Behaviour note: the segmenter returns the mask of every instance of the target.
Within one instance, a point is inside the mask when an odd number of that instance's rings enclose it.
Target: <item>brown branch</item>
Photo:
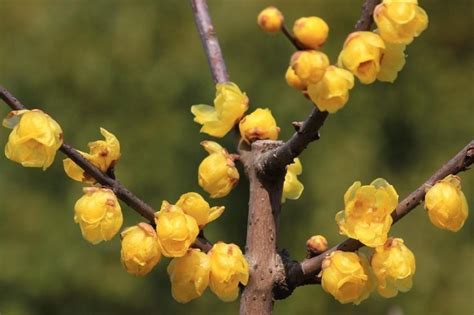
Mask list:
[[[135,195],[124,186],[117,180],[104,173],[81,155],[78,151],[68,144],[64,142],[61,146],[59,150],[67,156],[85,171],[89,175],[102,185],[108,187],[113,190],[117,197],[137,212],[154,226],[154,219],[155,209]],[[0,97],[11,109],[16,110],[27,109],[21,102],[2,86],[0,86]],[[197,240],[194,245],[195,247],[200,248],[205,251],[210,249],[210,243],[204,238]]]
[[[293,163],[294,158],[300,155],[307,146],[312,142],[319,139],[319,130],[323,125],[328,116],[328,112],[322,112],[315,108],[314,108],[304,122],[299,122],[300,127],[286,143],[263,157],[264,161],[263,166],[265,172],[272,172],[272,170],[284,168],[287,165]],[[360,18],[355,27],[356,31],[365,31],[370,30],[373,20],[373,10],[380,0],[366,0],[363,5],[361,18]],[[297,49],[299,48],[292,40],[292,35],[290,39]]]
[[[372,25],[373,21],[373,14],[375,7],[379,4],[381,0],[366,0],[363,5],[362,8],[362,14],[355,26],[355,30],[358,31],[369,31]]]
[[[221,83],[229,81],[229,77],[218,40],[210,17],[206,0],[190,0],[198,32],[201,39],[213,78],[215,83]]]
[[[309,49],[306,47],[301,43],[292,35],[284,24],[283,23],[281,30],[282,32],[285,36],[293,45],[297,50],[302,50]]]
[[[355,251],[364,246],[363,244],[356,240],[352,239],[348,239],[319,255],[312,258],[306,259],[299,263],[287,258],[285,268],[287,272],[286,277],[283,282],[277,285],[276,290],[281,293],[277,298],[283,299],[290,295],[297,286],[313,283],[318,283],[321,281],[316,277],[320,271],[322,262],[328,255],[336,250],[349,251]],[[424,200],[426,188],[433,186],[438,181],[444,178],[450,174],[457,174],[468,169],[470,165],[474,163],[474,140],[473,140],[451,159],[448,161],[423,184],[399,203],[392,215],[394,224],[414,209]],[[278,286],[283,287],[283,291]]]
[[[275,141],[257,141],[252,144],[251,150],[244,157],[246,171],[250,184],[250,191],[246,246],[246,257],[249,264],[249,281],[242,294],[240,305],[240,315],[268,315],[272,313],[274,301],[273,296],[273,288],[275,280],[281,273],[282,265],[277,254],[277,247],[278,223],[281,205],[281,199],[284,177],[283,171],[278,175],[271,178],[260,176],[258,170],[259,158],[264,151],[270,150],[282,143]]]

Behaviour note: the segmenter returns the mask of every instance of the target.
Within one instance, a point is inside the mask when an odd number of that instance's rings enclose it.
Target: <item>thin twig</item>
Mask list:
[[[418,206],[424,199],[426,192],[426,188],[433,186],[438,181],[444,178],[450,174],[457,174],[463,171],[468,170],[470,165],[474,163],[474,140],[473,140],[459,152],[454,157],[448,161],[438,170],[423,184],[399,203],[392,215],[394,224]],[[356,251],[365,245],[354,239],[348,239],[319,255],[302,261],[299,265],[293,265],[290,273],[287,274],[286,282],[291,283],[294,287],[312,283],[317,283],[320,281],[314,281],[321,268],[322,260],[336,250],[347,251]]]
[[[307,49],[304,45],[299,42],[289,31],[285,25],[283,24],[281,28],[282,33],[284,34],[286,38],[290,41],[297,50],[303,50]]]
[[[155,214],[156,210],[151,206],[135,195],[124,186],[117,180],[110,177],[99,169],[80,154],[78,151],[68,144],[64,142],[61,146],[59,150],[67,156],[100,184],[108,187],[113,190],[117,197],[154,225]],[[0,86],[0,97],[11,109],[16,110],[27,109],[21,102],[2,86]],[[194,246],[205,251],[210,249],[210,244],[205,238],[196,240]]]
[[[196,24],[205,52],[213,78],[215,83],[221,83],[229,81],[229,77],[218,40],[209,14],[207,2],[204,0],[190,0]]]

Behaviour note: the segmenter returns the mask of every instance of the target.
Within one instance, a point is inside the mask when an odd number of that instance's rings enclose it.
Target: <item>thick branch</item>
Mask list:
[[[319,139],[319,131],[328,116],[328,112],[322,112],[315,108],[314,108],[304,122],[300,123],[301,126],[285,144],[274,151],[270,152],[266,155],[264,165],[265,169],[269,171],[282,168],[289,164],[293,163],[294,158],[300,155],[307,146],[312,142]],[[370,30],[373,19],[373,10],[380,0],[366,0],[363,5],[361,18],[360,18],[355,27],[355,31],[365,31]],[[299,46],[292,41],[292,37],[285,33],[290,40],[298,49]]]
[[[285,171],[280,172],[279,176],[267,177],[259,175],[259,159],[262,153],[282,144],[276,141],[257,141],[252,144],[251,150],[245,158],[245,166],[250,184],[250,192],[246,247],[246,257],[249,264],[250,279],[243,291],[240,304],[240,315],[267,315],[271,314],[274,302],[272,292],[275,280],[282,273],[283,266],[277,254],[278,221],[281,207],[281,198]]]
[[[473,140],[451,159],[447,162],[433,175],[423,184],[399,203],[396,209],[392,214],[394,224],[418,206],[424,199],[426,193],[426,189],[432,186],[438,181],[450,174],[455,174],[467,170],[470,165],[474,163],[474,140]],[[287,259],[287,268],[288,270],[285,286],[289,286],[293,289],[297,286],[312,283],[318,283],[317,275],[320,271],[322,262],[329,254],[336,250],[349,251],[355,251],[364,245],[355,239],[348,239],[343,242],[321,254],[315,257],[303,260],[301,264]],[[286,298],[291,292],[289,294],[280,298]]]
[[[67,156],[85,171],[89,175],[95,179],[99,183],[112,189],[119,199],[120,199],[146,219],[154,226],[154,217],[155,209],[135,195],[124,186],[117,180],[104,173],[81,155],[78,151],[68,144],[64,142],[61,146],[59,150]],[[21,102],[2,86],[0,86],[0,97],[11,109],[16,110],[27,109]],[[210,248],[210,244],[206,239],[202,238],[197,240],[194,246],[200,248],[204,251],[208,251]]]
[[[211,72],[215,83],[221,83],[229,81],[229,77],[218,40],[210,17],[206,0],[190,0],[198,32],[205,50]]]

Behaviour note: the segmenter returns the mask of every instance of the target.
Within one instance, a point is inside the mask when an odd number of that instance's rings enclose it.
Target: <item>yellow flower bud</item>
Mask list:
[[[374,11],[374,20],[378,28],[378,31],[383,39],[386,43],[403,44],[408,44],[412,42],[414,38],[420,35],[428,26],[428,17],[426,13],[418,4],[417,0],[384,0],[381,4],[377,5]]]
[[[302,82],[300,78],[296,75],[294,70],[293,70],[291,66],[289,66],[286,72],[285,77],[287,84],[292,87],[298,90],[306,90],[307,86],[306,84]]]
[[[195,115],[194,121],[202,125],[200,132],[216,137],[220,138],[226,135],[240,120],[248,108],[248,99],[245,93],[243,93],[235,83],[229,82],[224,83],[218,83],[216,86],[216,96],[214,100],[214,106],[200,104],[191,106],[191,112]]]
[[[266,8],[260,12],[257,18],[257,23],[262,30],[266,32],[271,32],[271,33],[280,31],[282,27],[284,20],[284,15],[275,7],[271,6]]]
[[[302,165],[299,158],[295,158],[292,164],[288,165],[284,183],[283,187],[282,198],[282,202],[286,202],[286,199],[290,199],[294,200],[299,199],[304,189],[303,184],[298,180],[297,176],[302,173]]]
[[[322,288],[342,304],[351,303],[358,304],[369,296],[374,287],[374,278],[369,266],[368,262],[365,256],[350,252],[338,251],[333,252],[329,257],[325,258],[322,265]]]
[[[354,77],[349,71],[333,66],[329,66],[326,71],[321,81],[315,84],[310,84],[308,87],[308,95],[318,108],[321,111],[327,111],[330,113],[335,113],[345,105],[349,98],[349,90],[353,88],[354,84]]]
[[[172,205],[165,201],[163,201],[160,211],[155,214],[156,231],[158,238],[158,244],[162,254],[167,257],[183,257],[187,251],[196,239],[199,232],[199,229],[195,219],[191,216],[184,213],[182,209],[176,205]]]
[[[338,59],[338,66],[342,67],[342,66],[357,76],[361,83],[368,84],[374,82],[380,70],[380,61],[385,49],[385,45],[382,39],[379,35],[372,32],[354,32],[349,35],[345,42]]]
[[[322,19],[318,17],[313,16],[311,17],[302,17],[295,21],[293,28],[293,32],[297,40],[301,43],[307,48],[316,49],[320,48],[325,42],[328,36],[329,28],[326,22]]]
[[[121,154],[120,149],[120,144],[118,140],[114,135],[103,128],[100,128],[100,132],[104,136],[105,140],[99,140],[89,143],[88,146],[90,150],[90,154],[83,152],[77,151],[82,155],[90,162],[93,164],[103,172],[107,172],[108,169],[116,164],[120,158]],[[90,177],[86,172],[69,158],[63,160],[64,169],[67,175],[74,180],[92,184],[96,182],[94,178]]]
[[[25,167],[37,167],[46,170],[53,162],[57,151],[63,143],[63,135],[62,130],[58,123],[45,113],[40,110],[35,109],[33,110],[26,110],[12,111],[3,121],[3,126],[12,129],[7,143],[5,147],[5,154],[8,159],[21,164]]]
[[[393,221],[390,214],[396,209],[398,202],[398,195],[393,186],[383,179],[380,178],[375,180],[369,185],[362,186],[359,181],[355,182],[347,191],[344,196],[345,209],[337,213],[335,218],[340,230],[340,233],[352,238],[357,239],[365,245],[371,247],[376,247],[384,244],[387,239],[387,235]]]
[[[198,180],[199,184],[205,191],[209,193],[211,198],[218,198],[226,196],[237,185],[239,178],[239,174],[231,157],[225,149],[217,143],[212,141],[204,141],[200,143],[209,154],[209,156],[204,159],[199,166],[198,173]]]
[[[398,72],[402,70],[406,62],[405,57],[405,51],[406,45],[386,44],[386,48],[382,56],[379,73],[377,75],[377,79],[384,82],[389,82],[393,83],[398,76]]]
[[[276,122],[269,109],[268,108],[264,109],[258,108],[253,112],[242,119],[239,124],[240,133],[243,139],[248,143],[258,140],[277,140],[280,129],[276,124]]]
[[[311,50],[306,51],[298,51],[293,54],[290,61],[290,65],[298,77],[303,83],[307,85],[316,83],[321,80],[324,74],[326,69],[329,65],[329,60],[327,56],[323,53],[319,51]]]
[[[175,300],[181,303],[186,303],[201,296],[209,284],[210,262],[209,256],[198,249],[189,249],[183,257],[176,258],[172,259],[167,269],[168,275],[169,275],[172,287],[172,295]]]
[[[220,299],[226,302],[233,301],[238,297],[239,289],[239,283],[246,285],[249,278],[248,264],[242,252],[238,246],[234,244],[228,244],[221,242],[217,242],[208,253],[211,263],[210,278],[210,288]]]
[[[156,231],[154,229],[150,224],[144,223],[138,223],[140,224],[125,229],[121,234],[121,261],[127,272],[139,276],[145,275],[151,271],[156,264],[160,261],[161,253],[159,249]]]
[[[439,228],[456,232],[461,229],[468,216],[468,205],[464,194],[461,189],[461,182],[459,176],[449,175],[442,180],[439,181],[427,191],[425,198],[425,207],[428,211],[429,218],[433,225]]]
[[[193,217],[196,221],[199,227],[202,227],[220,217],[225,209],[225,207],[223,206],[210,207],[208,202],[205,201],[203,197],[200,194],[193,192],[182,194],[179,199],[176,203],[176,206],[180,207],[184,213]]]
[[[75,214],[74,218],[75,222],[79,224],[83,237],[92,244],[97,244],[103,241],[107,241],[113,238],[121,228],[123,221],[122,211],[119,203],[113,191],[109,189],[93,187],[84,188],[85,195],[78,200],[75,205]]]
[[[321,235],[314,235],[308,239],[306,243],[308,251],[309,251],[314,254],[317,254],[322,253],[328,249],[328,243],[325,237]]]
[[[412,279],[416,268],[414,255],[404,244],[403,240],[399,238],[389,238],[384,245],[376,247],[375,252],[371,260],[371,264],[374,273],[377,279],[377,289],[380,295],[386,298],[395,297],[398,293],[398,291],[405,292],[409,291],[412,286]]]

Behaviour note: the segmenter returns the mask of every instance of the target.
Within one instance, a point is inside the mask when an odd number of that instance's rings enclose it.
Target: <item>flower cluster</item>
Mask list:
[[[239,284],[247,285],[249,275],[248,264],[240,249],[237,245],[219,242],[214,245],[210,251],[206,254],[197,249],[189,249],[184,256],[178,258],[174,258],[170,263],[167,270],[170,277],[172,288],[172,294],[176,301],[182,303],[186,303],[201,296],[207,287],[223,301],[233,301],[238,297],[239,289]]]
[[[240,283],[246,285],[249,276],[248,265],[239,247],[233,244],[216,243],[207,254],[198,249],[191,248],[199,233],[200,228],[220,217],[224,210],[223,206],[211,207],[202,196],[195,192],[189,192],[181,195],[175,205],[163,200],[160,210],[155,215],[155,228],[146,223],[140,223],[124,230],[121,235],[121,261],[127,271],[133,275],[142,276],[150,272],[163,256],[172,258],[167,270],[172,286],[172,295],[177,302],[186,303],[201,296],[208,286],[222,301],[231,301],[237,298]]]
[[[392,223],[391,213],[397,208],[398,196],[394,188],[387,182],[380,178],[375,180],[369,185],[362,186],[360,182],[355,182],[344,195],[345,209],[336,214],[336,221],[339,226],[340,232],[359,241],[366,246],[373,248],[373,254],[368,265],[363,255],[335,250],[323,261],[321,274],[323,289],[332,295],[341,303],[353,303],[357,304],[368,297],[374,287],[382,297],[388,298],[396,296],[400,292],[406,292],[411,289],[416,268],[415,256],[401,238],[387,237]],[[462,191],[459,176],[449,175],[426,190],[425,203],[431,222],[437,227],[457,232],[463,225],[468,215],[468,206],[464,195]],[[327,243],[324,237],[318,235],[310,238],[307,243],[309,254],[322,254],[318,247],[327,248]]]

